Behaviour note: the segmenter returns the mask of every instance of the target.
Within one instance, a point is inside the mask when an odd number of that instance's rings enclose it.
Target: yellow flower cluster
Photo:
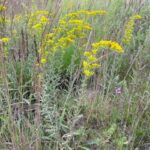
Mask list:
[[[91,52],[87,51],[84,52],[84,56],[86,56],[86,60],[84,61],[83,62],[83,72],[85,76],[89,77],[93,75],[94,73],[94,69],[100,67],[100,64],[96,63],[98,62],[97,56],[96,58],[97,51],[98,53],[99,48],[104,47],[108,47],[112,49],[118,53],[123,53],[124,51],[122,47],[116,42],[110,41],[98,41],[100,42],[93,43],[92,46],[92,50]]]
[[[22,19],[22,16],[20,15],[15,15],[15,19],[14,17],[15,22],[19,23],[18,22]]]
[[[79,17],[81,15],[93,16],[100,15],[105,15],[107,12],[104,10],[81,10],[76,12],[70,13],[65,17],[70,17],[74,18],[75,17]]]
[[[118,53],[123,53],[124,51],[122,47],[121,48],[121,44],[120,46],[117,42],[111,41],[102,41],[104,40],[97,42],[92,44],[92,48],[95,50],[97,50],[101,47],[108,47],[113,50],[117,52]]]
[[[6,7],[2,5],[0,5],[0,12],[7,10],[6,9]]]
[[[90,51],[92,52],[88,51],[85,51],[84,53],[84,57],[85,55],[87,59],[85,60],[87,61],[83,61],[83,72],[85,76],[89,77],[93,75],[94,73],[94,69],[100,67],[100,64],[97,63],[98,60],[97,60],[95,51]]]
[[[54,52],[59,49],[63,49],[67,47],[74,42],[77,38],[81,38],[85,36],[86,35],[86,31],[91,30],[93,30],[92,29],[91,25],[87,23],[83,20],[79,19],[71,19],[67,20],[61,19],[59,22],[58,28],[57,26],[53,31],[53,33],[48,34],[46,39],[46,43],[50,46],[52,51]],[[52,36],[49,36],[50,35]]]
[[[44,16],[41,16],[41,17],[38,23],[32,26],[33,29],[38,29],[36,30],[42,31],[43,27],[45,27],[46,23],[47,25],[48,19],[48,18]]]
[[[96,15],[102,15],[106,14],[106,11],[98,10],[100,11],[92,11],[83,10],[72,13],[66,15],[66,16],[59,20],[58,25],[52,31],[52,32],[47,34],[44,38],[44,47],[42,52],[40,52],[41,57],[40,61],[43,65],[44,64],[47,62],[47,57],[48,53],[52,52],[53,53],[57,51],[58,50],[62,50],[62,52],[64,52],[63,50],[75,42],[76,38],[77,39],[83,38],[86,34],[87,36],[87,31],[92,30],[92,26],[83,19],[81,15],[95,16]],[[38,17],[39,18],[39,14],[41,18],[39,19],[37,20],[41,20],[39,22],[33,25],[33,22],[32,24],[32,28],[40,30],[41,28],[41,24],[44,25],[46,24],[48,20],[45,18],[43,17],[48,14],[46,14],[41,16],[41,13],[36,13],[30,16],[34,16],[34,18]],[[92,56],[90,56],[89,59],[91,61],[90,68],[93,69],[97,66],[95,65],[97,64],[93,63]],[[49,51],[45,51],[44,53],[44,50],[46,50],[49,49]],[[77,18],[73,17],[75,16],[79,16]],[[94,55],[93,56],[94,58]]]
[[[38,11],[33,12],[29,18],[29,22],[28,23],[29,29],[31,29],[31,34],[32,32],[35,33],[38,37],[40,39],[42,34],[44,30],[46,25],[49,24],[50,24],[49,17],[48,19],[49,12],[47,11],[42,10],[38,10]],[[48,51],[46,50],[46,46],[44,45],[49,44],[51,44],[55,41],[53,41],[49,38],[52,38],[53,35],[51,34],[47,34],[46,37],[44,37],[42,45],[38,51],[40,59],[40,64],[44,65],[45,64],[47,63]]]
[[[29,28],[31,28],[35,30],[36,31],[42,32],[43,29],[48,22],[49,21],[48,16],[48,11],[39,10],[34,12],[33,12],[29,18],[29,23],[28,21]]]
[[[0,39],[3,43],[7,43],[11,40],[9,38],[5,37]]]
[[[47,63],[47,61],[48,51],[47,51],[44,49],[39,49],[38,54],[39,52],[40,58],[40,63],[43,65]]]
[[[126,25],[126,27],[123,38],[123,43],[128,44],[129,44],[130,40],[131,41],[133,34],[134,27],[135,23],[135,20],[138,20],[142,18],[140,15],[134,15],[133,17],[132,15]]]

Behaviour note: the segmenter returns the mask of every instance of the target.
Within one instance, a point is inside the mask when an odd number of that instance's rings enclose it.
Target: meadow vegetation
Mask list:
[[[12,2],[5,0],[0,0],[0,149],[3,150],[135,150],[150,150],[150,0],[105,0],[34,0],[28,1],[12,0]]]

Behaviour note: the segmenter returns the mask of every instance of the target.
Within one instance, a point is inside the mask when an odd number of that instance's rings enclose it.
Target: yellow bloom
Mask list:
[[[84,56],[90,57],[91,55],[91,53],[86,51],[84,52]]]
[[[135,16],[131,16],[129,19],[129,20],[126,25],[126,30],[125,28],[123,39],[123,43],[128,44],[129,44],[133,36],[133,32],[135,23],[135,20],[138,20],[142,18],[140,15],[133,15]]]
[[[102,41],[104,40],[97,42],[92,44],[93,50],[91,51],[95,51],[95,53],[98,48],[107,46],[108,47],[119,53],[123,53],[124,51],[122,47],[121,48],[121,44],[120,46],[117,42],[109,41]]]
[[[98,68],[102,65],[96,63],[92,63],[94,64],[91,64],[91,68]]]
[[[69,23],[74,24],[83,24],[83,20],[69,20]]]
[[[43,26],[39,23],[31,27],[34,29],[41,29],[42,27]]]
[[[52,45],[53,43],[54,45],[54,41],[52,40],[48,40],[47,43],[48,44]]]
[[[5,37],[1,39],[3,41],[1,42],[8,43],[10,40],[10,38],[7,38]]]
[[[67,24],[66,21],[65,22],[62,18],[59,22],[60,25],[66,25]]]
[[[14,22],[19,22],[21,19],[22,18],[21,15],[16,15],[14,19],[16,21]]]
[[[67,14],[65,18],[69,17],[72,18],[77,18],[81,15],[93,16],[98,15],[105,15],[107,12],[104,10],[79,10],[79,11]]]
[[[124,51],[122,47],[117,43],[116,42],[112,42],[110,48],[114,49],[115,51],[119,53],[123,53]]]
[[[134,15],[133,18],[136,20],[141,19],[143,18],[139,15]]]
[[[83,67],[85,68],[89,68],[89,63],[87,61],[83,61]]]
[[[42,58],[41,61],[42,64],[46,64],[47,60],[44,58]]]
[[[93,75],[95,73],[93,72],[88,70],[84,70],[83,72],[85,76],[89,77]]]
[[[0,5],[0,12],[3,11],[7,10],[6,9],[6,7],[2,5]]]
[[[84,25],[83,28],[88,30],[92,30],[92,27],[89,25]]]
[[[44,16],[42,16],[40,20],[41,23],[46,24],[48,22],[48,18]]]
[[[94,55],[97,54],[98,49],[97,51],[97,49],[93,49],[92,52]]]
[[[92,62],[96,61],[97,60],[95,56],[92,55],[88,57],[88,60]]]
[[[47,38],[52,38],[54,34],[55,33],[49,33],[48,35],[47,33]]]
[[[84,56],[86,56],[86,60],[84,61],[83,62],[83,71],[85,75],[85,76],[89,77],[93,75],[94,73],[94,69],[99,68],[101,65],[97,63],[98,60],[96,56],[97,53],[99,48],[103,47],[107,47],[106,46],[110,48],[119,53],[123,53],[124,51],[122,47],[116,42],[110,41],[105,41],[103,40],[92,44],[92,48],[93,48],[91,52],[90,51],[86,51],[84,52]]]

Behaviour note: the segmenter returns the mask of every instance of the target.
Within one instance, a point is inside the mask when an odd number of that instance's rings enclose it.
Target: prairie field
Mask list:
[[[150,150],[150,0],[0,0],[0,150]]]

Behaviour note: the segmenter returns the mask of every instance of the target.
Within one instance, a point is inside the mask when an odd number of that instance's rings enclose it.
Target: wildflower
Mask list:
[[[14,19],[16,21],[14,22],[19,22],[21,19],[22,18],[21,15],[16,15]]]
[[[48,18],[44,16],[42,16],[40,20],[41,23],[45,25],[48,21]]]
[[[86,51],[84,52],[84,56],[90,57],[91,55],[91,53]]]
[[[93,72],[88,70],[84,70],[84,72],[83,72],[85,76],[89,77],[93,75],[95,73]]]
[[[83,28],[88,30],[92,30],[92,27],[89,25],[84,25]]]
[[[5,37],[1,39],[3,41],[1,42],[7,43],[11,40],[10,39],[6,37]]]
[[[83,61],[83,72],[85,76],[89,77],[93,75],[94,73],[94,69],[101,67],[99,66],[101,65],[95,62],[97,62],[96,53],[90,52],[85,51],[84,54],[85,57],[86,55],[86,59],[87,60]]]
[[[97,68],[101,66],[100,64],[94,63],[92,65],[91,63],[91,68]]]
[[[41,61],[42,64],[46,64],[47,60],[44,58],[42,58]]]
[[[6,7],[2,5],[0,5],[0,12],[7,10],[6,9]]]
[[[54,45],[54,41],[52,40],[48,40],[47,43],[48,44],[52,45],[53,43]]]
[[[95,56],[94,55],[90,55],[88,58],[89,61],[93,62],[97,60]]]
[[[128,23],[127,21],[126,27],[123,38],[123,43],[128,44],[129,44],[132,38],[133,34],[134,27],[135,23],[135,20],[138,20],[142,18],[140,15],[135,15],[130,17]]]
[[[39,23],[33,26],[31,27],[34,29],[41,29],[42,25]]]
[[[87,61],[83,61],[83,67],[85,68],[89,68],[89,63]]]
[[[95,52],[94,51],[96,52],[98,48],[102,47],[106,47],[106,46],[110,48],[119,53],[123,53],[124,51],[122,47],[121,48],[121,44],[120,46],[117,42],[109,41],[102,41],[104,40],[97,42],[92,44],[92,48],[95,49],[91,51]]]
[[[83,24],[83,20],[69,20],[69,23],[74,24]]]
[[[93,49],[92,52],[93,54],[97,54],[98,49],[97,51],[97,49]]]
[[[101,15],[105,15],[107,12],[104,10],[78,10],[80,11],[70,13],[65,16],[65,19],[72,18],[73,19],[78,18],[82,15],[84,15],[88,17],[92,16]]]
[[[90,52],[91,51],[86,51],[84,52],[84,56],[86,56],[86,61],[83,61],[83,73],[86,74],[84,75],[89,77],[93,75],[94,69],[99,68],[101,65],[97,63],[98,60],[96,56],[99,48],[104,47],[108,47],[112,49],[118,53],[123,53],[124,51],[122,47],[116,42],[110,41],[102,41],[104,40],[97,42],[92,44],[92,51]]]
[[[131,18],[133,18],[136,20],[141,19],[143,18],[139,15],[135,15]]]
[[[62,18],[59,22],[60,25],[66,25],[66,20],[65,22]]]
[[[47,33],[47,38],[52,38],[54,34],[55,33],[49,33],[48,35]]]

